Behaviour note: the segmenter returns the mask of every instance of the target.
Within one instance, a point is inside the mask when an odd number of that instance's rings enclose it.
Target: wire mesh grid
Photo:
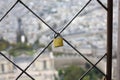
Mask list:
[[[50,29],[56,34],[56,37],[61,35],[64,30],[68,28],[66,27],[70,27],[69,26],[72,22],[88,5],[89,4],[91,4],[89,3],[93,1],[91,0],[89,0],[76,14],[63,28],[62,30],[58,32],[56,31],[48,24],[40,17],[32,10],[22,1],[21,0],[17,0],[14,4],[4,15],[0,20],[0,22],[4,19],[15,6],[19,3],[20,3],[26,8],[34,15],[41,21]],[[35,80],[35,78],[34,78],[28,73],[26,71],[37,59],[40,55],[41,56],[44,51],[52,44],[53,40],[51,40],[47,46],[39,53],[36,57],[24,70],[17,65],[7,57],[1,52],[0,51],[1,56],[3,56],[5,58],[20,70],[23,71],[17,76],[16,80],[18,80],[23,74],[24,73],[25,74],[33,80]],[[83,74],[79,80],[81,80],[94,68],[95,68],[101,73],[105,76],[107,75],[99,69],[96,65],[100,63],[99,62],[106,56],[106,52],[104,56],[103,54],[103,57],[102,57],[94,64],[86,57],[80,52],[70,43],[67,41],[69,40],[67,40],[63,37],[62,37],[65,42],[74,50],[79,54],[87,61],[92,65],[88,70],[88,71]],[[101,6],[102,7],[107,11],[108,11],[108,9],[100,0],[96,0]]]

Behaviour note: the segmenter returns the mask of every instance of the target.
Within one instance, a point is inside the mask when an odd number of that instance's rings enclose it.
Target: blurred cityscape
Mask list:
[[[41,53],[51,40],[54,39],[55,33],[27,9],[21,4],[19,2],[9,13],[0,23],[0,44],[4,46],[3,41],[7,43],[7,47],[5,49],[1,50],[6,56],[18,65],[23,69],[25,69],[34,58]],[[95,64],[106,52],[106,42],[107,38],[106,34],[107,30],[107,12],[96,0],[92,0],[88,5],[75,19],[62,33],[61,35],[69,42],[79,51],[91,61]],[[66,43],[64,41],[64,46],[58,48],[54,48],[54,46],[50,45],[42,54],[32,65],[26,72],[28,73],[36,79],[34,80],[66,80],[61,78],[59,75],[59,71],[58,70],[65,68],[71,65],[78,65],[83,67],[88,62],[84,59],[73,49]],[[56,31],[60,32],[66,25],[75,15],[89,0],[22,0],[25,4],[39,16],[50,26]],[[14,66],[2,56],[0,56],[0,80],[15,80],[15,78],[22,72]],[[118,9],[117,0],[114,0],[113,23],[114,28],[113,31],[113,64],[116,64],[116,54],[117,38],[118,22],[117,24],[118,14]],[[0,0],[0,19],[4,15],[15,2],[17,0]],[[106,73],[106,59],[103,59],[97,66],[100,70]],[[30,80],[30,78],[24,74],[20,77],[20,79],[18,80]],[[113,79],[115,80],[116,76],[115,70],[116,66],[117,65],[113,65]],[[107,0],[101,0],[102,3],[106,6],[107,6]],[[103,80],[99,78],[98,78],[97,80]]]

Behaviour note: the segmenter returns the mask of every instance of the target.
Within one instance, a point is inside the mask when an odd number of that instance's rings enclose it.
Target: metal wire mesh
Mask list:
[[[23,2],[21,0],[17,0],[14,4],[4,15],[0,20],[0,22],[4,19],[15,6],[19,3],[20,3],[26,8],[34,15],[41,21],[51,30],[57,35],[56,37],[62,34],[62,32],[66,29],[68,28],[66,27],[70,27],[69,26],[80,13],[89,5],[92,0],[89,0],[78,12],[68,23],[64,26],[62,30],[58,32],[56,31],[48,24],[39,16],[32,10]],[[37,56],[24,70],[22,69],[8,58],[1,52],[0,51],[1,56],[3,56],[5,58],[20,70],[23,71],[18,75],[20,76],[17,76],[16,80],[18,80],[22,75],[24,73],[33,80],[36,80],[30,75],[28,75],[30,74],[25,71],[36,61],[39,56],[41,56],[44,51],[52,44],[53,40],[52,39],[49,43]],[[63,37],[63,40],[74,50],[79,54],[87,61],[92,65],[92,67],[88,69],[88,71],[81,76],[80,80],[82,80],[88,73],[89,72],[94,68],[95,68],[101,73],[105,76],[107,75],[99,69],[96,65],[106,56],[106,54],[99,60],[95,63],[97,64],[94,64],[86,57],[80,52],[70,43]],[[99,0],[95,0],[107,11],[108,11],[108,8]]]

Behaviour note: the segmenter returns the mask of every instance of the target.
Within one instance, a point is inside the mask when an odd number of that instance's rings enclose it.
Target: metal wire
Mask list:
[[[21,68],[12,61],[1,52],[0,53],[0,54],[10,62],[20,70],[23,72],[33,80],[36,80],[26,72]]]
[[[107,11],[108,11],[108,8],[99,0],[97,0],[98,3]]]
[[[98,60],[99,61],[95,63],[93,67],[92,65],[92,67],[87,70],[89,71],[87,71],[81,76],[80,80],[81,80],[94,68],[103,58],[107,55],[106,53],[103,57]]]
[[[70,46],[78,53],[87,61],[93,66],[95,65],[81,53],[73,46],[64,38],[62,39]],[[107,75],[103,73],[100,69],[95,66],[95,68],[99,71],[105,76]]]
[[[72,18],[73,19],[69,21],[66,25],[60,32],[61,33],[68,27],[79,14],[84,10],[91,1],[92,0],[90,0],[84,5],[86,6],[82,6],[84,7]]]
[[[19,1],[16,1],[14,5],[10,8],[0,20],[0,23],[7,15],[16,5]]]
[[[51,41],[50,42],[39,54],[27,67],[23,70],[25,71],[33,64],[42,53],[52,44],[53,40]],[[18,78],[25,72],[21,72],[21,73],[16,79],[16,80],[20,79]]]
[[[19,2],[22,4],[23,4],[24,8],[25,7],[34,15],[41,21],[48,27],[55,33],[57,32],[49,25],[40,17],[34,12],[25,4],[20,0]]]

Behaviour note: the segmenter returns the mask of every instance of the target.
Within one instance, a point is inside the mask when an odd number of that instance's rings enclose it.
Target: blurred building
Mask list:
[[[4,57],[0,56],[0,80],[13,80],[11,78],[13,77],[13,73],[14,69],[13,65],[6,59]],[[12,60],[13,60],[12,57],[11,57],[5,52],[4,52],[6,57],[7,57]]]
[[[52,53],[42,53],[44,54],[40,56],[31,66],[26,72],[32,76],[34,78],[36,79],[34,80],[54,80],[54,77],[57,76],[57,72],[54,68],[54,58]],[[1,77],[0,75],[0,80],[16,80],[14,79],[18,77],[17,76],[22,72],[20,70],[15,67],[7,60],[1,56],[0,57],[0,73]],[[30,56],[22,55],[13,59],[9,58],[12,60],[19,66],[24,70],[31,62],[36,56],[34,55],[39,55],[37,54],[33,55],[35,56]],[[19,79],[20,80],[28,80],[30,79],[27,75],[23,74]],[[6,56],[9,57],[11,56]]]

